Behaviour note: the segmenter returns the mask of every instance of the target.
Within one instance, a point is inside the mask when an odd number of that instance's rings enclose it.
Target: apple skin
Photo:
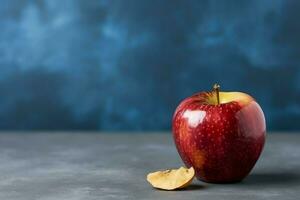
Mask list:
[[[249,102],[245,104],[237,100],[217,105],[208,104],[203,102],[203,98],[205,98],[206,92],[201,92],[183,100],[177,108],[174,114],[172,127],[173,131],[173,138],[180,156],[187,167],[193,166],[195,170],[197,179],[207,182],[214,183],[220,183],[237,182],[246,177],[254,166],[262,151],[265,142],[266,132],[265,118],[262,110],[257,102],[253,98],[249,96]]]

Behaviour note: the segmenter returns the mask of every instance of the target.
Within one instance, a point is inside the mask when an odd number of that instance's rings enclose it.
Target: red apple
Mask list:
[[[218,183],[233,182],[240,181],[248,175],[258,159],[262,151],[265,142],[266,130],[265,120],[263,112],[258,103],[250,95],[240,92],[219,92],[219,86],[215,84],[213,92],[201,92],[194,95],[183,100],[177,108],[173,117],[173,136],[178,151],[183,161],[187,167],[194,167],[198,179],[207,182]]]

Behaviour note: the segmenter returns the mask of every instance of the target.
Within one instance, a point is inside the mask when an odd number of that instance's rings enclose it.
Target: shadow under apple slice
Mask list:
[[[192,184],[187,187],[186,188],[178,189],[180,191],[189,191],[198,190],[202,190],[206,188],[208,186],[197,184]]]

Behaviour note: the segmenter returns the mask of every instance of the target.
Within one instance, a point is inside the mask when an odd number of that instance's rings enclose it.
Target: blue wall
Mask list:
[[[265,111],[269,130],[300,130],[300,1],[276,0],[234,1],[194,1],[128,0],[124,1],[50,0],[23,1],[17,0],[0,0],[0,129],[16,129],[21,130],[44,129],[139,130],[169,130],[172,114],[180,100],[198,91],[210,89],[213,83],[219,82],[224,90],[239,90],[249,93],[255,97]]]

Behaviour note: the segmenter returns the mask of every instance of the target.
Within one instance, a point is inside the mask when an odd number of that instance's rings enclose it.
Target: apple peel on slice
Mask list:
[[[193,167],[189,168],[181,167],[178,169],[172,169],[163,171],[159,171],[147,174],[147,181],[155,188],[161,189],[164,190],[171,190],[180,189],[188,186],[192,181],[195,175],[195,171]]]

